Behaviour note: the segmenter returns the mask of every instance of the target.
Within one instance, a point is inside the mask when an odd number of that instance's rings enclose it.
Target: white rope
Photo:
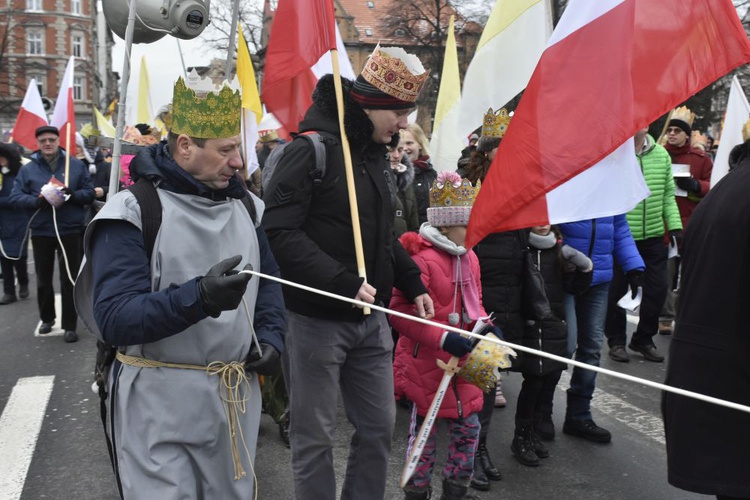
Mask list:
[[[68,258],[62,241],[59,233],[56,216],[56,208],[52,205],[53,215],[53,220],[56,236],[60,246],[60,250],[63,256],[64,261],[68,279],[73,286],[75,285],[75,279],[73,279],[69,266]]]
[[[750,406],[743,405],[698,393],[674,387],[599,367],[586,364],[581,362],[501,340],[496,340],[448,325],[439,323],[346,297],[296,283],[280,278],[249,270],[244,270],[239,272],[254,275],[303,290],[346,302],[362,307],[368,307],[375,310],[427,325],[458,333],[465,336],[496,343],[510,347],[515,350],[530,353],[542,357],[625,380],[641,384],[664,391],[684,396],[725,407],[745,412],[750,414]]]
[[[31,223],[36,215],[40,212],[41,209],[37,209],[34,213],[29,220],[25,233],[20,246],[21,249],[18,257],[11,257],[7,255],[0,239],[0,252],[3,257],[9,260],[17,261],[21,259],[23,254],[23,250],[29,238],[30,230]]]

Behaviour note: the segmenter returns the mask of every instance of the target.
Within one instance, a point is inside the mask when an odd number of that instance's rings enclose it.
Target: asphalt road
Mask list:
[[[71,499],[111,500],[118,499],[99,418],[98,398],[91,390],[96,341],[79,326],[80,342],[65,344],[60,336],[34,336],[38,320],[32,274],[32,296],[12,305],[0,306],[0,411],[0,500]],[[521,380],[519,375],[512,374],[505,377],[503,384],[509,407],[495,410],[489,442],[492,457],[504,475],[504,480],[492,484],[491,492],[477,494],[483,499],[537,499],[542,498],[573,499],[682,499],[705,498],[670,487],[666,479],[666,458],[659,406],[660,392],[644,386],[600,375],[593,406],[596,423],[612,431],[613,442],[602,446],[561,434],[565,395],[565,375],[556,396],[555,419],[559,436],[549,445],[551,456],[536,468],[523,467],[513,458],[509,448],[512,437],[514,407]],[[255,467],[261,499],[292,499],[292,478],[289,464],[290,452],[282,445],[276,425],[265,414],[262,419]],[[399,499],[403,497],[397,483],[404,462],[409,412],[399,407],[386,498]],[[616,363],[607,358],[605,349],[602,366],[654,381],[663,381],[667,364],[646,363],[639,354],[632,354],[629,364]],[[343,475],[351,430],[341,409],[335,456],[339,485]],[[663,353],[667,354],[670,337],[657,336],[656,343]],[[439,492],[440,473],[436,472],[433,483]],[[438,457],[444,456],[444,440],[438,448]],[[15,394],[13,404],[8,404],[11,393]],[[39,421],[37,436],[33,423]]]

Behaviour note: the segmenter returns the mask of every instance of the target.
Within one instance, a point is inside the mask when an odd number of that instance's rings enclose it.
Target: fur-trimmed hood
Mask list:
[[[414,167],[407,154],[403,154],[400,163],[406,167],[406,170],[402,172],[397,171],[392,169],[391,172],[395,175],[397,187],[399,191],[403,191],[407,189],[413,182],[415,175]]]
[[[333,75],[327,74],[320,78],[312,94],[313,104],[306,113],[305,117],[299,126],[299,132],[314,131],[325,131],[336,135],[340,133],[338,121],[337,105]],[[344,124],[349,141],[354,145],[361,147],[371,142],[374,126],[361,106],[354,101],[350,94],[354,82],[342,77],[345,111]],[[398,144],[399,136],[395,134],[391,144]]]

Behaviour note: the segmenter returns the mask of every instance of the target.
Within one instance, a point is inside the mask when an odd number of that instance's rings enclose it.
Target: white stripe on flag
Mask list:
[[[587,0],[571,0],[548,42],[548,47],[557,43],[574,32],[592,22],[626,1],[627,0],[599,0],[595,1]]]

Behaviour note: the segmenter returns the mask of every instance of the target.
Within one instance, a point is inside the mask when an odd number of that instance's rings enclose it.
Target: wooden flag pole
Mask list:
[[[248,146],[247,141],[246,115],[243,108],[241,108],[242,137],[243,149],[245,168],[245,179],[246,181],[250,179]]]
[[[344,117],[344,108],[343,91],[337,49],[331,49],[334,82],[337,102],[339,124],[341,135],[341,143],[343,151],[348,192],[354,240],[356,259],[359,276],[367,280],[359,216],[351,154],[349,141],[345,130]],[[365,315],[370,315],[371,309],[366,307],[362,310]]]
[[[66,154],[65,158],[64,181],[66,187],[70,188],[69,181],[70,152],[70,122],[66,123],[65,142]]]

